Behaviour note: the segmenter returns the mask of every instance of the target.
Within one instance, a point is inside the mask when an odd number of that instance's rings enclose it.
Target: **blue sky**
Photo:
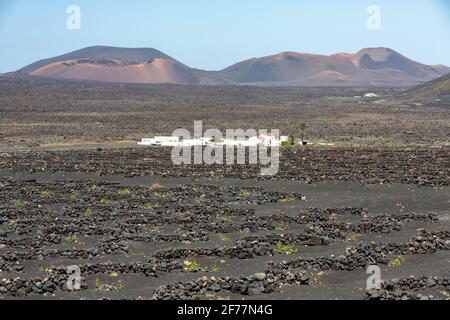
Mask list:
[[[429,64],[445,64],[450,66],[450,0],[327,0],[159,0],[136,0],[118,1],[96,0],[42,0],[38,1],[20,0],[0,0],[0,72],[12,71],[40,59],[54,56],[92,45],[107,45],[129,47],[153,47],[192,67],[213,70],[220,69],[242,60],[287,51],[298,51],[311,53],[330,54],[338,52],[355,52],[364,47],[389,47],[417,61]],[[66,26],[67,15],[66,10],[73,3],[81,8],[81,29],[69,31]],[[381,8],[381,30],[369,30],[365,24],[369,16],[365,10],[373,4]]]

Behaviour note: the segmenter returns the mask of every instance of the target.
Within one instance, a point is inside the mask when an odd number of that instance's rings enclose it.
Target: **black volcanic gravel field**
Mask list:
[[[97,173],[102,175],[149,176],[176,177],[196,177],[252,179],[293,180],[310,182],[327,181],[352,181],[364,184],[385,184],[394,183],[433,186],[450,186],[450,148],[408,149],[385,148],[377,149],[346,149],[284,148],[280,149],[280,168],[277,175],[270,177],[261,177],[259,165],[174,165],[171,160],[171,148],[140,148],[135,149],[89,150],[6,152],[0,153],[0,169],[9,169],[20,172],[80,172]]]
[[[0,299],[32,298],[55,299],[337,299],[448,299],[450,290],[450,233],[448,149],[418,150],[340,150],[287,149],[282,151],[282,165],[279,175],[269,179],[256,176],[259,168],[246,166],[220,167],[197,166],[178,168],[164,158],[167,151],[163,149],[125,149],[112,151],[107,150],[7,153],[0,153]],[[367,268],[370,264],[381,267],[382,288],[366,291]],[[82,277],[80,290],[72,292],[67,288],[67,266],[80,267]]]

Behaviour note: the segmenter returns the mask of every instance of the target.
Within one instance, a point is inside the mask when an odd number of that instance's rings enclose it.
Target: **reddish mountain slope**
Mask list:
[[[155,49],[142,48],[134,49],[98,46],[83,49],[53,58],[39,61],[19,70],[31,75],[55,78],[61,78],[115,82],[191,84],[247,84],[280,85],[388,85],[396,86],[420,84],[437,78],[450,72],[450,68],[441,65],[429,66],[413,61],[390,49],[384,48],[374,48],[364,49],[354,54],[340,53],[329,56],[291,52],[285,52],[275,55],[243,61],[220,71],[210,72],[191,68]]]
[[[293,52],[286,52],[271,56],[247,60],[226,68],[220,72],[222,78],[239,83],[260,83],[269,82],[273,83],[314,84],[320,84],[337,82],[352,83],[409,85],[429,81],[450,72],[450,68],[443,66],[435,67],[421,64],[411,60],[390,49],[384,48],[372,48],[362,50],[355,54],[341,53],[329,56],[321,55],[315,55]]]
[[[92,80],[112,82],[153,83],[196,84],[200,81],[196,70],[188,67],[168,56],[154,49],[135,49],[108,47],[99,46],[82,49],[68,54],[53,58],[39,61],[20,70],[21,71],[32,75],[56,78],[63,78],[85,80]]]

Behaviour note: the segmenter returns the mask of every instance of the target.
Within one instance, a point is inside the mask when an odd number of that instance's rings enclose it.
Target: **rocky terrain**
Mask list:
[[[315,162],[336,152],[289,150],[289,155],[282,162],[290,165],[281,169],[280,176],[260,181],[250,167],[233,168],[229,171],[219,167],[200,166],[179,170],[164,160],[164,149],[110,150],[43,152],[3,152],[0,158],[0,298],[5,299],[30,298],[67,299],[266,299],[448,299],[449,285],[450,240],[448,176],[448,150],[420,151],[346,151],[341,162]],[[366,290],[367,270],[368,265],[379,265],[383,282],[380,290]],[[82,276],[80,289],[72,292],[67,286],[69,266],[78,266]],[[296,151],[302,155],[304,171],[294,163]]]
[[[203,177],[221,179],[229,178],[271,180],[292,180],[313,183],[321,181],[350,181],[362,184],[412,184],[423,186],[441,187],[450,185],[449,167],[450,163],[450,148],[422,149],[310,149],[289,147],[280,149],[280,166],[278,174],[271,176],[260,176],[262,165],[177,165],[172,162],[170,148],[107,149],[87,150],[8,152],[0,153],[0,168],[21,172],[35,173],[40,172],[56,173],[61,171],[74,173],[85,172],[106,175],[138,176],[187,177]]]
[[[188,86],[113,84],[49,79],[25,76],[18,77],[0,76],[0,149],[20,149],[108,147],[134,146],[142,138],[157,135],[171,135],[176,128],[184,128],[192,132],[194,121],[203,120],[204,130],[211,128],[225,129],[279,129],[282,135],[300,136],[299,123],[304,122],[307,127],[305,134],[307,140],[319,147],[323,144],[330,144],[334,147],[437,147],[448,146],[450,127],[450,110],[443,108],[436,108],[433,102],[419,106],[403,104],[393,96],[403,93],[404,89],[392,87],[376,89],[379,99],[366,99],[361,96],[375,89],[361,87],[350,88],[290,87],[205,86]]]

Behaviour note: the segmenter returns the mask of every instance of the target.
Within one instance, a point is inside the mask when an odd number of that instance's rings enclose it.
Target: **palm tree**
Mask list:
[[[304,145],[304,137],[305,131],[306,131],[308,127],[307,127],[306,123],[302,122],[300,122],[298,128],[301,133],[301,144]]]

